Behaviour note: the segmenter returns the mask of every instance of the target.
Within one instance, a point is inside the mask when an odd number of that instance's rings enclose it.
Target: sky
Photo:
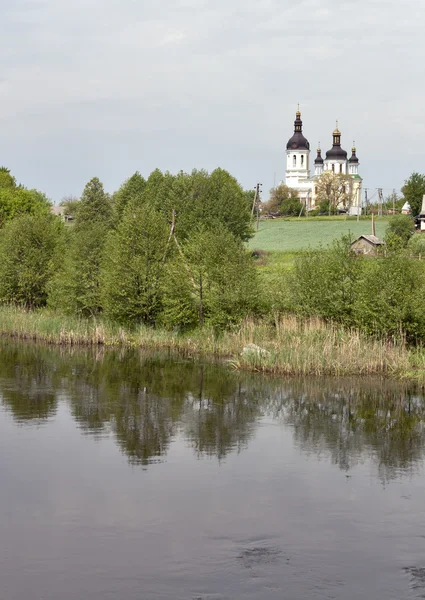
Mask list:
[[[110,193],[137,170],[146,176],[156,168],[173,172],[222,167],[234,175],[246,190],[262,182],[264,200],[274,183],[284,179],[286,142],[291,136],[298,102],[314,159],[318,141],[325,152],[332,144],[332,132],[338,118],[343,148],[349,152],[355,139],[364,185],[372,196],[378,186],[384,188],[385,195],[400,187],[412,171],[425,172],[424,66],[425,50],[425,2],[413,0],[157,0],[0,0],[0,163],[9,168],[20,183],[43,190],[56,204],[66,195],[80,195],[87,181],[97,175]]]

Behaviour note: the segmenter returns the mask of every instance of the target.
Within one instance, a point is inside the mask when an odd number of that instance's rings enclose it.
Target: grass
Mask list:
[[[260,221],[260,227],[248,244],[249,248],[253,250],[278,251],[298,251],[309,247],[314,248],[327,245],[342,235],[351,233],[355,238],[362,234],[371,234],[371,219],[361,219],[358,223],[355,217],[337,217],[321,217],[281,219]],[[388,225],[388,218],[378,218],[376,224],[376,232],[378,237],[383,237]]]
[[[144,327],[131,331],[100,321],[67,317],[44,310],[29,312],[19,308],[3,306],[0,310],[0,335],[60,345],[136,346],[152,350],[163,349],[174,350],[191,357],[201,356],[228,358],[234,368],[281,375],[330,375],[337,376],[378,374],[403,379],[425,380],[425,351],[421,348],[411,349],[402,341],[376,340],[354,330],[349,330],[337,325],[325,323],[318,319],[301,320],[291,316],[279,317],[272,323],[247,320],[236,330],[217,335],[207,328],[186,334],[181,334]]]

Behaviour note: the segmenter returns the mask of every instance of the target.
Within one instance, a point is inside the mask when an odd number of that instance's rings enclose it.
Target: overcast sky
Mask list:
[[[425,172],[424,66],[425,50],[425,2],[415,0],[191,0],[0,0],[0,99],[1,103],[0,164],[7,165],[22,184],[44,190],[55,203],[68,194],[79,195],[88,179],[97,175],[110,192],[137,169],[146,176],[155,168],[172,171],[222,167],[232,172],[246,189],[261,181],[266,196],[273,182],[284,178],[286,142],[293,132],[294,114],[299,101],[304,123],[304,133],[310,141],[314,160],[318,140],[325,151],[330,147],[336,118],[342,133],[342,145],[348,152],[355,138],[364,185],[369,188],[399,188],[412,171]]]

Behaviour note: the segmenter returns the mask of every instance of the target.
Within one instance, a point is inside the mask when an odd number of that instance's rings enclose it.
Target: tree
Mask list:
[[[1,167],[0,168],[0,188],[5,189],[13,189],[17,187],[16,181],[15,177],[11,176],[10,170],[3,166]]]
[[[143,196],[144,201],[163,214],[170,223],[173,210],[176,215],[176,230],[179,240],[186,239],[201,223],[207,228],[213,228],[222,224],[235,235],[244,241],[252,236],[251,215],[245,194],[238,182],[226,171],[222,169],[217,169],[210,174],[205,171],[194,170],[189,174],[181,172],[175,176],[168,173],[163,174],[158,170],[153,172],[148,179]]]
[[[88,317],[98,315],[102,309],[100,272],[106,238],[112,224],[112,211],[109,197],[104,191],[102,183],[95,177],[85,187],[76,216],[75,225],[69,235],[68,245],[62,259],[62,267],[52,280],[50,286],[49,305],[53,308],[62,310],[67,313]]]
[[[404,198],[404,200],[408,202],[411,208],[413,216],[417,216],[420,212],[422,205],[422,200],[425,193],[425,175],[414,172],[407,180],[406,178],[404,185],[401,190]]]
[[[135,172],[130,178],[125,181],[119,189],[113,196],[113,200],[116,223],[120,220],[126,207],[131,203],[141,203],[143,200],[143,193],[147,185],[146,181],[139,172]]]
[[[346,175],[338,173],[334,173],[330,171],[327,171],[318,177],[316,184],[316,204],[328,207],[328,213],[330,214],[337,211],[338,208],[348,209],[352,203],[352,181],[350,177]]]
[[[270,198],[264,205],[265,212],[270,213],[278,213],[286,215],[298,215],[301,209],[301,205],[296,191],[283,184],[281,184],[270,190]]]
[[[388,247],[393,248],[401,247],[404,248],[407,246],[410,239],[415,231],[415,226],[413,218],[409,215],[400,215],[402,214],[393,216],[389,219],[389,224],[386,232],[385,239]]]
[[[53,259],[55,251],[63,231],[63,227],[59,220],[50,215],[41,216],[27,215],[22,215],[7,223],[4,228],[0,240],[0,297],[2,301],[18,304],[30,308],[46,305],[48,283],[54,271],[55,264]]]
[[[164,259],[168,235],[168,226],[163,216],[152,208],[147,206],[130,206],[125,209],[122,219],[117,228],[110,236],[106,245],[102,267],[103,305],[106,315],[125,325],[133,325],[139,323],[153,324],[161,306],[161,282],[164,271]]]
[[[221,225],[215,229],[198,229],[182,247],[167,267],[167,276],[164,280],[164,305],[163,322],[170,327],[191,327],[209,325],[218,330],[240,322],[243,318],[256,309],[259,293],[257,275],[250,255],[245,248],[243,242]]]
[[[110,226],[112,218],[112,211],[110,198],[104,191],[103,185],[98,178],[95,177],[87,183],[82,194],[76,218],[76,226],[78,227],[88,223],[93,223],[98,222]]]
[[[71,195],[72,196],[67,196],[62,199],[59,205],[65,207],[66,213],[66,215],[75,219],[78,209],[80,202],[79,198],[76,197]]]
[[[108,231],[103,224],[98,222],[90,223],[81,223],[78,227],[73,227],[69,234],[68,244],[63,256],[60,270],[58,270],[50,283],[48,303],[50,307],[68,314],[73,314],[84,317],[92,317],[97,315],[102,311],[100,272],[106,236]]]

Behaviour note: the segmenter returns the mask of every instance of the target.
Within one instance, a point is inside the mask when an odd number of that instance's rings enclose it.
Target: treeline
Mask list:
[[[103,316],[129,327],[142,323],[180,329],[206,325],[222,328],[238,322],[249,313],[258,312],[259,296],[257,273],[244,243],[251,235],[250,197],[226,171],[218,169],[210,174],[204,171],[173,175],[156,170],[146,180],[137,172],[110,197],[96,177],[86,185],[80,200],[73,204],[75,219],[73,227],[67,227],[47,211],[33,211],[16,217],[5,224],[0,234],[0,299],[5,303],[17,304],[28,308],[49,307],[60,312],[85,317]]]

